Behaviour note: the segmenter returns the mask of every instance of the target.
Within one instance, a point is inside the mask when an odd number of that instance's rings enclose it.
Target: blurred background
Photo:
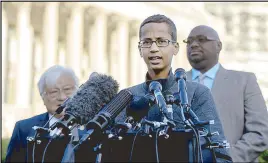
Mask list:
[[[225,68],[254,72],[258,79],[264,97],[268,105],[268,46],[267,42],[268,34],[268,2],[262,2],[146,2],[2,2],[2,137],[8,140],[12,133],[15,122],[46,111],[39,94],[37,87],[37,83],[41,74],[49,67],[58,64],[73,68],[78,76],[81,84],[87,80],[91,72],[95,71],[112,75],[120,84],[121,89],[143,82],[147,68],[139,54],[137,46],[139,41],[138,34],[140,23],[149,16],[155,14],[163,14],[171,18],[177,26],[180,49],[179,53],[173,60],[172,66],[174,70],[180,66],[190,71],[190,66],[186,57],[186,45],[182,42],[187,36],[192,28],[202,24],[212,26],[219,33],[223,45],[223,49],[220,55],[220,61]]]

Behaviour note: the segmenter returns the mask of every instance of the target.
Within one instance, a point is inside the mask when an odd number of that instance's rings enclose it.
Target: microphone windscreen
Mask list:
[[[113,99],[116,94],[117,94],[119,86],[118,82],[111,77],[106,75],[97,73],[95,71],[94,75],[91,75],[89,79],[82,85],[66,104],[66,113],[72,114],[74,116],[78,119],[78,123],[82,125],[86,123],[94,117],[100,109],[112,99]]]

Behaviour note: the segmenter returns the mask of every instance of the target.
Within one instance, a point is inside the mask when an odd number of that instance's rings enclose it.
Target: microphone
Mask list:
[[[186,109],[186,111],[189,112],[189,106],[187,93],[186,80],[186,74],[184,69],[180,68],[179,68],[175,70],[175,74],[174,74],[176,82],[178,83],[178,91],[180,99],[180,102],[184,109],[185,107]]]
[[[149,110],[152,105],[154,105],[155,101],[155,96],[150,93],[149,93],[144,96],[137,98],[137,97],[132,100],[129,106],[126,110],[126,115],[129,116],[133,117],[133,118],[136,122],[139,121],[146,116],[147,116]]]
[[[184,110],[186,107],[186,119],[187,117],[188,121],[191,116],[191,121],[188,122],[194,121],[193,122],[193,124],[197,126],[201,126],[209,124],[213,124],[214,123],[213,119],[212,121],[200,121],[196,114],[192,111],[188,102],[187,90],[186,83],[186,74],[184,69],[180,68],[179,68],[175,70],[175,75],[174,73],[175,78],[178,83],[178,93],[176,93],[174,94],[175,98],[175,103],[181,102],[180,103]],[[184,121],[184,117],[182,112],[183,119]],[[179,97],[177,96],[179,93]]]
[[[105,106],[101,109],[97,115],[85,125],[86,129],[88,130],[86,135],[85,133],[81,140],[80,138],[79,145],[87,139],[92,135],[100,134],[111,122],[130,102],[132,100],[133,96],[131,92],[125,89],[123,90],[122,90]]]
[[[66,106],[67,103],[69,102],[70,98],[67,98],[57,109],[55,112],[57,114],[61,114],[63,110]]]
[[[96,113],[115,96],[119,88],[119,84],[112,77],[103,74],[99,74],[95,72],[77,91],[66,103],[66,107],[65,114],[59,121],[53,124],[50,128],[52,130],[57,127],[60,130],[52,137],[55,138],[61,134],[69,134],[72,129],[76,126],[86,124],[89,120],[93,118]]]
[[[165,93],[165,97],[167,106],[167,116],[168,118],[173,120],[173,110],[172,106],[174,102],[175,98],[174,97],[170,91],[169,91]]]
[[[161,112],[165,114],[167,113],[167,106],[164,98],[161,92],[162,91],[162,87],[160,83],[156,81],[152,81],[149,86],[149,92],[154,94],[155,98],[156,98],[156,102],[159,108],[160,108],[160,112]]]
[[[60,105],[59,106],[56,110],[55,112],[50,118],[42,127],[38,126],[34,126],[32,127],[36,132],[35,136],[34,136],[35,138],[38,134],[45,133],[49,133],[50,131],[50,129],[44,127],[51,121],[51,119],[57,114],[61,114],[66,105],[66,103],[71,99],[69,98],[68,98]]]

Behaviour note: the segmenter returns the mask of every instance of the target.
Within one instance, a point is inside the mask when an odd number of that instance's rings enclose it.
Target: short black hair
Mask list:
[[[141,38],[141,29],[145,24],[152,23],[163,23],[163,22],[167,24],[169,26],[171,34],[172,41],[176,41],[177,43],[177,30],[175,25],[173,21],[169,18],[164,15],[158,14],[150,16],[143,21],[140,26],[139,33],[139,38]]]

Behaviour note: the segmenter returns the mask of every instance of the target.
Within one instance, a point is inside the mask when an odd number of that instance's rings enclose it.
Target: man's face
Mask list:
[[[221,43],[219,40],[217,33],[212,29],[206,26],[198,26],[192,30],[187,39],[188,43],[187,44],[187,57],[192,67],[198,70],[202,71],[206,71],[213,67],[214,65],[218,63],[219,55],[219,53],[221,49]]]
[[[140,54],[143,58],[146,64],[149,71],[152,70],[156,72],[159,72],[170,69],[173,55],[176,55],[178,51],[178,47],[177,43],[173,43],[169,41],[173,41],[171,38],[171,32],[168,27],[169,26],[165,23],[149,23],[144,25],[141,29],[141,36],[140,40],[145,47],[143,47],[140,42],[139,48]],[[151,47],[145,46],[150,44],[151,41],[158,41],[152,43]],[[165,46],[160,46],[163,45]]]
[[[68,74],[61,74],[59,78],[56,81],[56,83],[48,85],[46,85],[45,89],[45,93],[43,96],[44,105],[45,105],[49,113],[54,114],[57,108],[69,97],[76,91],[75,82],[73,78]],[[58,117],[62,116],[64,113],[64,112],[60,115],[56,117]]]

